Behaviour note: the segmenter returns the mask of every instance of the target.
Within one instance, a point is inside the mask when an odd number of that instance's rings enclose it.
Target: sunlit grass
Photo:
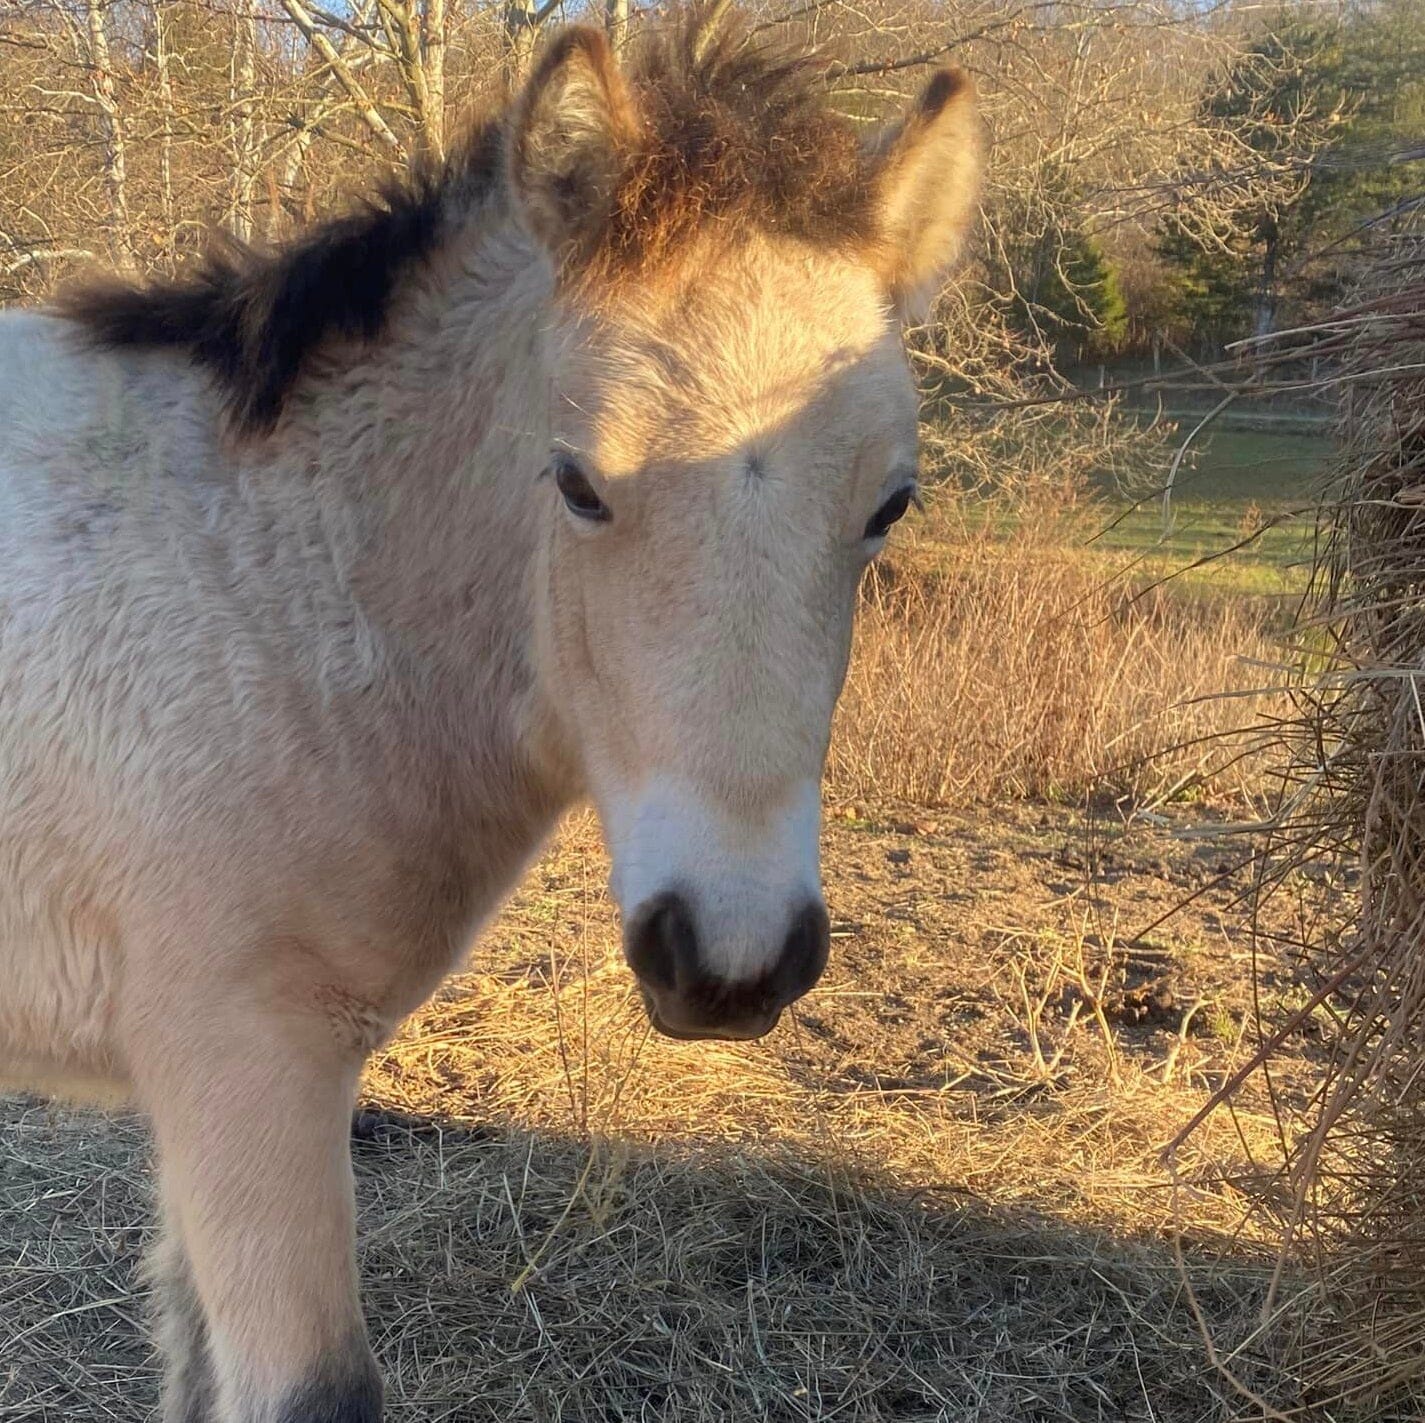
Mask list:
[[[1328,465],[1332,446],[1326,435],[1222,429],[1205,434],[1190,446],[1165,497],[1163,471],[1143,469],[1127,486],[1104,476],[1088,491],[1094,503],[1064,526],[1063,543],[1082,552],[1086,568],[1134,593],[1161,584],[1184,596],[1291,601],[1303,591],[1311,561],[1314,497]],[[1015,537],[1025,518],[1042,518],[1040,509],[1027,513],[1006,501],[965,496],[957,500],[954,518],[968,533]]]
[[[1101,489],[1105,513],[1088,546],[1116,561],[1118,574],[1136,583],[1166,581],[1187,594],[1275,598],[1300,594],[1310,568],[1314,499],[1332,452],[1329,440],[1319,435],[1223,429],[1205,435],[1184,460],[1166,497],[1151,486],[1130,496],[1113,486]]]

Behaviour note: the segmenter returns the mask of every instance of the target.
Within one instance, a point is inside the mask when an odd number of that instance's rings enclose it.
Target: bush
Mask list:
[[[845,800],[884,797],[927,806],[992,800],[997,797],[1085,799],[1108,791],[1140,800],[1207,788],[1217,795],[1251,795],[1260,770],[1241,729],[1256,720],[1256,699],[1240,695],[1261,685],[1260,663],[1273,657],[1263,612],[1244,600],[1202,600],[1164,586],[1137,598],[1082,546],[1085,524],[1029,511],[1006,529],[1004,520],[955,529],[952,514],[934,517],[903,561],[874,569],[866,582],[856,649],[833,740],[828,779],[830,795]]]

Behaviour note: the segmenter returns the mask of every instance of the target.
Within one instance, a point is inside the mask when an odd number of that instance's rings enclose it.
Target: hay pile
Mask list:
[[[1274,890],[1305,869],[1360,874],[1360,914],[1346,932],[1314,947],[1316,1019],[1332,1051],[1330,1067],[1288,1168],[1293,1196],[1287,1243],[1305,1236],[1318,1250],[1325,1302],[1340,1314],[1339,1348],[1320,1355],[1315,1382],[1322,1394],[1366,1410],[1365,1416],[1420,1416],[1425,1406],[1425,231],[1383,234],[1355,302],[1330,322],[1297,336],[1287,355],[1333,362],[1326,385],[1339,389],[1341,454],[1338,477],[1321,511],[1314,586],[1299,629],[1309,677],[1294,741],[1296,758],[1277,832]]]

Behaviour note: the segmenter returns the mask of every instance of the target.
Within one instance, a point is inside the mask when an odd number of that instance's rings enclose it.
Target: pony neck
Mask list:
[[[502,207],[471,220],[410,282],[380,339],[356,351],[354,359],[315,377],[308,400],[291,414],[298,460],[321,471],[316,484],[357,532],[348,582],[360,616],[383,650],[384,680],[397,701],[417,707],[423,736],[453,734],[511,754],[560,763],[558,778],[567,778],[538,679],[535,626],[542,522],[539,475],[549,457],[547,339],[554,282],[549,263]]]

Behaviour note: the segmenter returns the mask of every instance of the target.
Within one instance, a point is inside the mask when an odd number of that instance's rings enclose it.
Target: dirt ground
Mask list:
[[[649,1037],[620,959],[593,819],[574,819],[458,975],[371,1066],[354,1129],[368,1309],[395,1419],[573,1419],[1140,1420],[1162,1423],[1263,1416],[1262,1403],[1325,1418],[1299,1384],[1301,1358],[1321,1320],[1291,1269],[1269,1306],[1275,1163],[1317,1073],[1310,1019],[1276,1058],[1273,1095],[1255,1078],[1165,1162],[1162,1150],[1257,1046],[1257,1005],[1286,1012],[1310,993],[1291,946],[1327,932],[1345,891],[1312,882],[1287,888],[1252,934],[1245,905],[1254,874],[1248,842],[1227,832],[1225,810],[1198,805],[1146,817],[1031,805],[943,815],[849,806],[828,820],[824,859],[835,941],[826,981],[769,1039],[754,1045],[675,1044]],[[141,1333],[149,1160],[139,1121],[0,1098],[0,1420],[141,1419],[154,1406],[156,1373]]]

